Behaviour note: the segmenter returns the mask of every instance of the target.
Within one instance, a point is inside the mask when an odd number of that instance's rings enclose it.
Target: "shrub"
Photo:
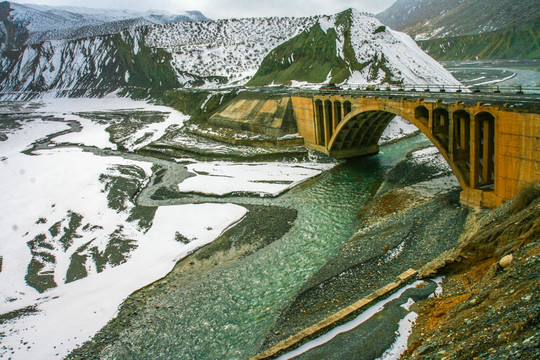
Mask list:
[[[383,25],[380,26],[376,29],[375,30],[373,34],[378,34],[376,33],[384,32],[386,29],[387,28]]]

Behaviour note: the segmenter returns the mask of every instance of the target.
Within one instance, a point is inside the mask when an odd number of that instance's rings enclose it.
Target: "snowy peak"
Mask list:
[[[23,24],[30,32],[43,31],[62,28],[70,28],[141,18],[155,24],[160,24],[181,21],[199,21],[210,20],[198,11],[184,11],[176,13],[160,10],[150,10],[145,12],[141,12],[122,9],[99,9],[79,7],[71,7],[67,6],[59,7],[41,5],[25,4],[20,4],[9,2],[12,10],[10,20]]]
[[[264,59],[258,72],[250,81],[249,85],[261,85],[273,83],[314,83],[331,82],[343,84],[427,84],[455,85],[459,84],[443,67],[422,51],[408,35],[387,28],[372,15],[349,9],[336,15],[319,17],[311,28],[276,48]]]

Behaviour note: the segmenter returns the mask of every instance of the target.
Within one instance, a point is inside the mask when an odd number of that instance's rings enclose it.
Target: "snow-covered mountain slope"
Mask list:
[[[11,62],[8,58],[2,58],[0,64],[0,92],[9,93],[8,98],[22,98],[35,97],[26,92],[51,92],[57,96],[100,96],[125,87],[142,86],[153,89],[172,88],[179,86],[175,73],[170,65],[171,55],[163,50],[149,48],[144,44],[145,28],[138,28],[117,34],[70,41],[48,41],[38,45],[26,46],[15,62]]]
[[[262,18],[191,22],[147,26],[123,31],[119,34],[93,37],[77,40],[46,41],[36,45],[26,45],[17,55],[0,59],[0,92],[51,91],[58,93],[62,90],[83,89],[75,94],[92,94],[97,95],[126,87],[140,87],[150,89],[166,89],[180,86],[195,87],[212,87],[224,85],[245,85],[286,84],[296,82],[323,83],[331,80],[338,83],[359,84],[430,84],[453,85],[459,84],[444,68],[420,50],[413,40],[405,34],[388,29],[372,16],[351,9],[335,15],[300,18]]]
[[[314,26],[273,50],[263,62],[259,70],[249,84],[256,85],[275,83],[289,83],[294,81],[314,83],[321,83],[327,81],[344,84],[422,84],[459,85],[458,81],[438,63],[422,51],[408,35],[389,29],[372,16],[350,9],[333,16],[319,18]]]
[[[218,76],[227,79],[227,83],[245,83],[255,74],[264,58],[272,49],[310,27],[317,21],[317,17],[301,18],[271,18],[230,19],[207,22],[199,22],[181,23],[152,27],[146,42],[149,47],[163,48],[173,55],[172,65],[180,73],[186,73],[200,77]]]
[[[135,26],[170,23],[186,21],[204,21],[209,19],[197,11],[187,11],[175,13],[158,10],[151,10],[144,12],[139,12],[130,10],[98,9],[65,6],[61,7],[27,4],[19,4],[7,1],[0,3],[0,42],[6,49],[9,32],[15,32],[24,37],[25,44],[36,44],[49,40],[73,39],[108,34],[113,34]],[[0,55],[2,49],[0,44]]]
[[[312,83],[320,83],[330,80],[339,83],[345,82],[359,84],[385,83],[424,84],[459,84],[456,80],[439,64],[423,52],[409,36],[386,28],[373,16],[350,9],[337,15],[300,18],[272,18],[223,20],[205,23],[193,22],[153,27],[146,41],[148,46],[162,48],[173,54],[172,66],[181,74],[187,73],[200,77],[218,76],[228,79],[227,83],[245,84],[249,79],[249,85],[264,85],[274,83],[288,83],[294,81],[306,81]]]

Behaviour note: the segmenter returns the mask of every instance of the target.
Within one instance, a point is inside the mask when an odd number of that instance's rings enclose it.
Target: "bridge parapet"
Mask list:
[[[521,188],[540,180],[540,118],[538,114],[515,110],[508,107],[487,105],[480,102],[473,104],[457,101],[448,103],[441,100],[427,101],[402,97],[355,96],[351,94],[315,94],[291,97],[299,131],[308,147],[337,158],[345,158],[379,153],[378,141],[384,130],[395,116],[399,116],[411,122],[436,146],[451,168],[462,187],[461,203],[472,206],[495,207],[514,197]]]

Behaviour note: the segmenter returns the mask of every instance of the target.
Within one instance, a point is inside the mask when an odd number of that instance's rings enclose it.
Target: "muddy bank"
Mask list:
[[[467,209],[459,207],[459,192],[453,192],[399,214],[359,232],[344,246],[334,258],[320,269],[307,283],[293,302],[282,314],[267,338],[262,350],[267,348],[322,320],[359,299],[382,287],[409,268],[419,268],[444,251],[454,247],[467,216]]]
[[[246,207],[249,211],[244,219],[237,225],[227,231],[212,243],[200,249],[178,262],[174,269],[164,278],[132,294],[123,304],[119,310],[118,315],[93,338],[71,353],[67,359],[77,359],[104,358],[103,352],[112,344],[122,341],[122,334],[126,329],[141,327],[156,326],[158,330],[160,322],[169,317],[171,313],[177,313],[182,311],[182,300],[183,286],[189,282],[197,282],[197,278],[203,277],[212,272],[216,272],[281,238],[291,227],[297,217],[297,210],[272,206],[241,205]]]
[[[339,334],[330,341],[312,349],[294,358],[301,360],[313,359],[340,360],[346,359],[367,360],[379,358],[391,347],[394,342],[395,334],[399,331],[399,327],[400,320],[407,316],[410,300],[415,302],[428,297],[437,287],[436,283],[432,281],[428,281],[412,287],[406,290],[397,298],[386,303],[380,312],[376,313],[368,319],[349,331],[345,332]]]

